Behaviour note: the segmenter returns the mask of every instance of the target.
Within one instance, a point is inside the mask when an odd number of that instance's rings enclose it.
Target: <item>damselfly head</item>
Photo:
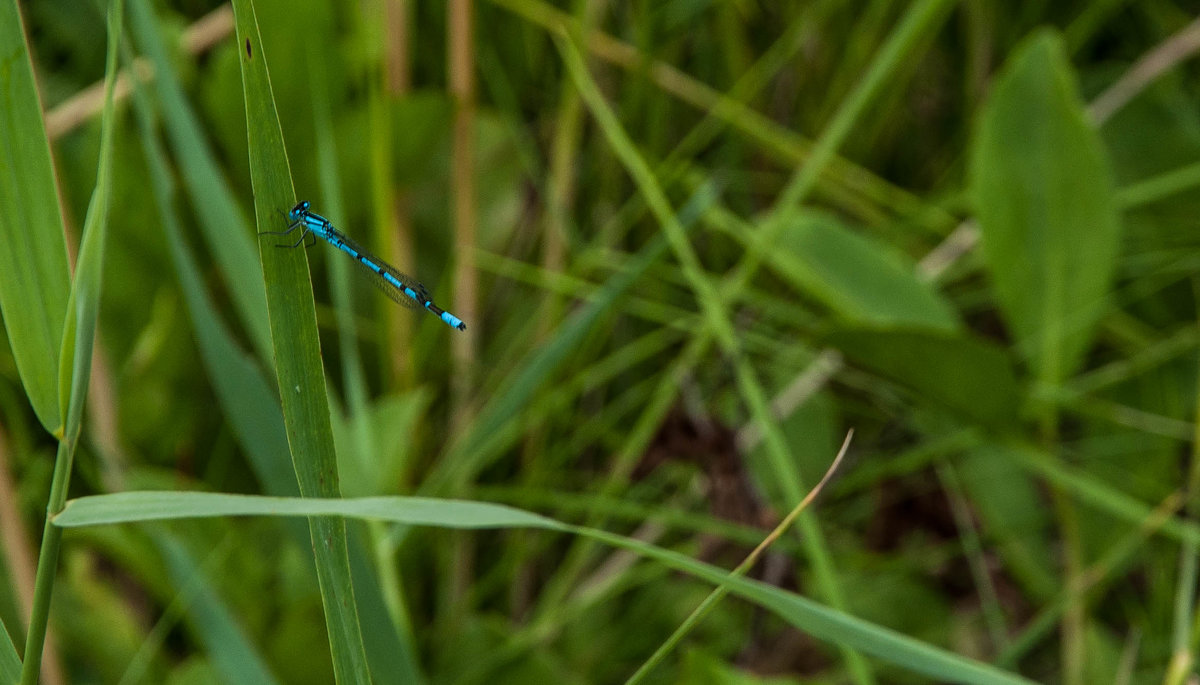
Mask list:
[[[310,202],[306,200],[297,203],[289,212],[289,219],[292,221],[296,221],[302,218],[307,212],[310,206]]]

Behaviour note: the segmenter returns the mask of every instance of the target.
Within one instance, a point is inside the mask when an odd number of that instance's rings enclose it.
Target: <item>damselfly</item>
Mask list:
[[[309,235],[319,237],[352,257],[362,268],[362,273],[391,299],[401,305],[410,308],[423,308],[436,315],[447,324],[459,330],[466,330],[466,325],[458,318],[435,305],[425,287],[415,279],[401,272],[377,257],[336,229],[330,221],[324,217],[309,211],[310,203],[303,200],[294,206],[287,215],[288,225],[286,231],[262,233],[273,235],[289,235],[298,228],[302,229],[299,239],[294,243],[280,247],[299,247]]]

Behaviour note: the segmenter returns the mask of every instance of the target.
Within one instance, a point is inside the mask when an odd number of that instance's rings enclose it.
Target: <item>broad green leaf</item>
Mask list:
[[[796,217],[766,258],[777,273],[803,292],[820,301],[847,322],[880,326],[919,326],[946,331],[958,330],[960,325],[952,307],[927,283],[917,278],[914,264],[886,246],[851,230],[829,215],[805,213]]]
[[[314,302],[305,249],[276,249],[276,236],[266,235],[259,239],[277,380],[289,446],[301,494],[306,497],[337,497],[341,495],[324,372],[321,361]],[[280,213],[290,208],[296,199],[253,3],[249,0],[239,0],[233,4],[247,120],[249,160],[258,231],[280,230]],[[347,535],[344,520],[319,516],[310,520],[310,531],[331,646],[335,675],[338,683],[370,683],[349,562]]]
[[[853,328],[836,331],[827,337],[826,342],[842,351],[853,363],[910,388],[921,398],[931,400],[963,417],[991,428],[1002,428],[1015,423],[1020,399],[1014,371],[1006,353],[995,345],[976,338],[920,329]]]
[[[85,497],[74,500],[52,521],[55,526],[81,526],[184,518],[253,515],[288,516],[345,516],[404,524],[466,529],[524,527],[575,533],[615,547],[629,550],[716,585],[721,585],[815,637],[869,654],[879,659],[941,681],[984,684],[1029,683],[1023,678],[824,606],[771,585],[730,575],[728,571],[650,544],[595,529],[564,524],[543,516],[502,505],[478,502],[407,497],[382,497],[351,499],[279,498],[211,493],[147,491]]]
[[[1044,30],[1035,34],[1016,50],[997,79],[984,109],[970,155],[970,186],[981,231],[983,252],[999,306],[1023,356],[1028,358],[1042,382],[1058,384],[1078,367],[1090,344],[1096,322],[1103,312],[1119,246],[1120,230],[1112,170],[1097,133],[1085,117],[1072,70],[1058,35]]]
[[[69,274],[63,220],[57,196],[55,176],[42,116],[42,109],[16,0],[1,0],[0,5],[0,170],[0,245],[0,307],[19,374],[34,411],[46,431],[60,435],[63,421],[59,400],[59,362],[69,291]]]

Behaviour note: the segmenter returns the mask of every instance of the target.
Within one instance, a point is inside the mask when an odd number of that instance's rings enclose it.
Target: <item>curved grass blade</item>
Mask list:
[[[87,496],[71,500],[53,520],[55,526],[64,528],[122,523],[236,516],[301,516],[305,517],[336,516],[417,525],[464,529],[527,527],[567,531],[570,527],[546,517],[505,505],[480,502],[418,497],[300,498],[197,492],[165,491],[132,491],[105,495]]]
[[[626,549],[723,588],[771,612],[814,637],[847,647],[940,681],[989,685],[1029,684],[1019,676],[854,617],[770,585],[731,575],[727,571],[663,548],[596,529],[574,526],[509,506],[481,502],[410,497],[379,497],[348,499],[280,498],[195,492],[162,492],[147,491],[85,497],[73,500],[53,521],[56,526],[70,527],[184,518],[258,515],[275,516],[343,516],[408,525],[463,529],[531,528],[573,533],[619,548]]]

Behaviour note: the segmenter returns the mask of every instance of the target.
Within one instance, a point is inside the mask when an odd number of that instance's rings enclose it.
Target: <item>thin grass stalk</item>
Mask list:
[[[840,449],[826,472],[817,484],[729,575],[733,577],[742,577],[753,567],[771,545],[778,541],[782,536],[823,490],[839,467],[848,449],[853,436],[853,430],[849,430]],[[626,681],[626,685],[631,685],[642,682],[655,666],[662,663],[670,652],[729,594],[729,588],[722,586],[714,589],[657,650]]]
[[[111,0],[107,19],[108,42],[105,75],[105,100],[96,183],[85,220],[79,261],[69,299],[63,336],[59,388],[65,427],[58,445],[35,581],[33,601],[21,675],[22,685],[35,685],[39,676],[62,535],[61,530],[52,525],[52,516],[63,510],[66,503],[74,455],[81,429],[83,405],[87,395],[102,280],[101,269],[111,197],[115,121],[114,94],[123,16],[123,0]]]
[[[454,239],[454,305],[464,321],[471,321],[464,335],[453,336],[453,372],[451,376],[451,430],[459,433],[470,419],[468,392],[472,380],[471,363],[479,347],[480,313],[478,306],[478,274],[473,257],[477,242],[476,180],[474,173],[474,160],[476,101],[474,31],[474,0],[450,0],[447,7],[449,89],[453,102],[451,170],[452,215]]]
[[[1200,548],[1196,541],[1188,540],[1181,544],[1179,552],[1179,566],[1174,603],[1174,617],[1171,636],[1172,655],[1164,681],[1167,685],[1182,685],[1192,672],[1196,659],[1197,634],[1195,630],[1200,613],[1196,607],[1196,589],[1200,571],[1198,564]],[[1184,492],[1186,516],[1193,521],[1200,517],[1200,502],[1195,495],[1200,489],[1200,404],[1194,421],[1195,429]]]

